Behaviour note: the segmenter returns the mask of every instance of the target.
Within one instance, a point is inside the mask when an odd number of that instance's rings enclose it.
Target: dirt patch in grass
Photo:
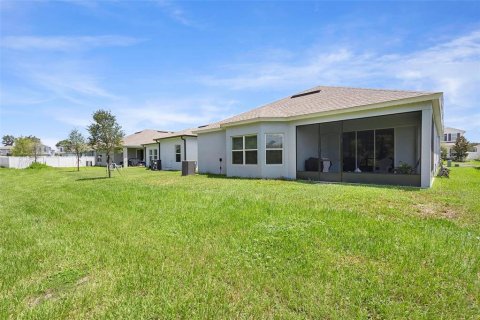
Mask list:
[[[441,206],[430,203],[424,203],[422,204],[415,204],[414,207],[417,214],[423,217],[434,218],[455,219],[459,217],[459,213],[453,208],[448,206]]]
[[[54,293],[49,290],[45,292],[44,292],[41,294],[34,297],[29,298],[27,304],[30,308],[34,308],[35,307],[41,303],[47,300],[53,299],[54,297]]]

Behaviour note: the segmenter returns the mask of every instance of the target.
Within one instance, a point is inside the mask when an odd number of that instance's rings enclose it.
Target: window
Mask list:
[[[394,165],[394,129],[389,129],[369,130],[343,133],[343,172],[368,172],[393,173]]]
[[[452,141],[451,138],[451,133],[448,133],[448,140],[446,141]]]
[[[275,164],[283,164],[283,134],[266,134],[265,148],[266,150],[266,165]]]
[[[445,132],[444,137],[444,141],[447,141],[447,134]]]
[[[457,133],[457,139],[460,138],[460,133]]]
[[[175,156],[176,162],[181,162],[181,145],[175,145]]]
[[[257,164],[257,151],[258,153],[257,144],[257,135],[253,135],[249,136],[232,137],[232,164]]]

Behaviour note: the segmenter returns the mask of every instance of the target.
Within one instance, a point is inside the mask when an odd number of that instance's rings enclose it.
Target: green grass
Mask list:
[[[71,169],[22,170],[0,169],[0,318],[25,318],[44,319],[67,318],[91,319],[104,318],[220,318],[312,318],[343,319],[361,318],[454,319],[478,319],[480,307],[480,167],[452,168],[450,180],[437,178],[432,189],[421,189],[241,179],[203,176],[180,177],[179,172],[152,172],[131,167],[109,179],[101,179],[105,169],[91,168],[76,172]]]

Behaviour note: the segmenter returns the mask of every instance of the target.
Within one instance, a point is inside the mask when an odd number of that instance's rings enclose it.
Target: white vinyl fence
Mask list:
[[[37,158],[37,162],[45,164],[52,167],[77,167],[77,160],[75,156],[41,156]],[[34,157],[20,157],[4,156],[0,156],[0,167],[21,169],[27,167],[35,161]],[[80,166],[95,166],[95,157],[91,156],[84,156],[80,158]]]

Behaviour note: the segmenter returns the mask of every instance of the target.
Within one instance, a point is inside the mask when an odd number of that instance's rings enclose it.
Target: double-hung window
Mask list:
[[[175,156],[176,162],[181,162],[181,145],[175,145]]]
[[[257,135],[250,135],[244,136],[232,137],[232,164],[257,164],[258,153],[257,142]]]
[[[266,154],[266,164],[269,165],[279,164],[283,164],[283,134],[266,134],[265,146]]]

